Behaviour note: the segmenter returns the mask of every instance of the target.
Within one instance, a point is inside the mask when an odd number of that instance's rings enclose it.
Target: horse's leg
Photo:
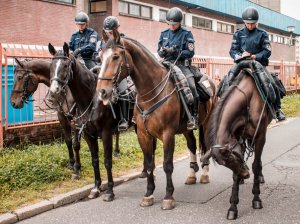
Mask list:
[[[239,185],[241,178],[240,178],[235,174],[233,174],[233,182],[232,191],[230,199],[230,203],[231,205],[228,211],[227,215],[227,219],[231,220],[235,220],[237,218],[238,214],[237,204],[239,203]]]
[[[104,162],[107,173],[108,183],[107,190],[104,196],[103,200],[106,201],[113,201],[115,196],[113,192],[113,188],[114,184],[112,174],[112,131],[107,129],[102,132],[102,137],[104,152]]]
[[[87,133],[85,133],[85,139],[89,147],[91,154],[93,170],[94,170],[95,185],[93,189],[91,191],[88,197],[91,199],[98,197],[100,193],[101,181],[99,163],[99,157],[98,153],[99,151],[98,145],[97,138],[91,136]]]
[[[143,198],[142,203],[141,201],[140,206],[145,207],[152,206],[154,203],[154,198],[153,193],[155,189],[154,176],[154,170],[155,166],[154,161],[154,153],[156,145],[156,141],[153,137],[142,131],[140,131],[138,135],[138,140],[141,147],[143,151],[144,157],[144,170],[146,170],[147,178],[147,191]]]
[[[209,171],[209,165],[210,163],[208,158],[207,160],[203,161],[201,165],[202,170],[202,174],[200,178],[200,183],[205,184],[209,183],[210,182],[208,173]],[[199,128],[199,141],[201,145],[201,146],[198,147],[201,148],[201,156],[206,154],[207,150],[207,147],[205,143],[205,130],[203,125],[200,125]]]
[[[72,147],[72,142],[71,129],[71,125],[67,118],[65,117],[63,113],[59,112],[57,112],[58,117],[59,121],[64,133],[65,138],[65,142],[67,146],[69,155],[69,162],[67,167],[69,168],[67,169],[73,170],[74,165],[75,161],[74,154]]]
[[[80,149],[80,138],[81,138],[79,134],[79,130],[75,128],[74,129],[74,136],[73,143],[75,154],[75,158],[74,171],[72,177],[72,179],[79,179],[79,175],[81,168],[80,153],[79,155]],[[70,120],[69,122],[71,122]]]
[[[197,159],[196,152],[197,148],[196,141],[195,137],[192,131],[189,131],[184,133],[185,138],[186,138],[188,149],[190,153],[190,171],[188,176],[185,182],[185,184],[189,185],[196,184],[196,176],[195,174],[198,170],[199,172],[199,167],[197,163]]]
[[[253,185],[252,192],[254,196],[252,202],[252,207],[255,209],[259,209],[263,208],[262,203],[262,202],[259,196],[260,194],[260,184],[261,180],[260,178],[262,174],[262,166],[261,157],[263,149],[265,142],[265,135],[261,136],[263,137],[258,138],[255,142],[255,155],[254,160],[252,165],[252,169],[254,176],[254,181]]]
[[[119,158],[120,156],[119,141],[119,137],[120,133],[118,132],[116,132],[115,136],[116,142],[115,143],[114,156],[115,158]]]
[[[172,180],[172,175],[174,168],[173,161],[175,142],[175,134],[173,133],[168,133],[163,136],[163,140],[164,158],[163,166],[166,176],[167,185],[166,188],[166,194],[162,203],[162,209],[166,210],[170,210],[174,208],[175,206],[175,201],[173,197],[174,187]]]

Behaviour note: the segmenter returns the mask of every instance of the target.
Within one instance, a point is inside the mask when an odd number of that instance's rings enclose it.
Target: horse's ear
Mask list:
[[[113,34],[116,44],[120,44],[120,36],[119,32],[115,29],[113,29]]]
[[[23,63],[21,61],[16,58],[15,59],[16,63],[21,67],[24,67]]]
[[[56,54],[56,50],[55,49],[51,43],[48,44],[48,49],[50,53],[50,54],[54,56]]]
[[[69,56],[69,47],[67,43],[65,42],[64,41],[63,49],[66,56]]]
[[[102,32],[102,36],[105,43],[107,42],[109,38],[107,34],[103,29]]]

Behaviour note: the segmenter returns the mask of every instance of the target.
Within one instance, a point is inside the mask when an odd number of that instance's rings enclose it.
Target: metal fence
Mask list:
[[[13,85],[13,72],[15,65],[14,58],[29,59],[29,60],[38,59],[51,60],[51,56],[48,51],[47,47],[43,46],[29,46],[13,44],[0,44],[0,68],[0,78],[2,84],[0,88],[1,97],[0,100],[0,117],[1,121],[0,134],[0,147],[3,146],[3,136],[6,130],[30,127],[44,124],[44,125],[56,123],[58,122],[56,112],[46,107],[44,99],[49,88],[43,84],[40,84],[37,90],[32,97],[33,101],[26,105],[25,105],[23,109],[15,109],[9,104],[10,96]],[[229,59],[217,58],[207,58],[195,57],[193,60],[193,64],[197,66],[203,74],[206,74],[213,79],[213,80],[217,86],[225,74],[226,75],[233,64],[233,61]],[[300,89],[299,65],[294,62],[271,62],[268,68],[269,71],[277,73],[288,91],[296,91]]]

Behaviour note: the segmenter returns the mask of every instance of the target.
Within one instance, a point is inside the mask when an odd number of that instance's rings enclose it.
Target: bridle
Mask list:
[[[50,82],[55,81],[56,81],[62,85],[62,89],[65,90],[66,86],[67,88],[68,83],[72,81],[73,77],[73,73],[72,68],[73,62],[69,57],[65,56],[56,56],[51,60],[58,59],[68,60],[68,70],[67,75],[65,79],[66,80],[62,80],[62,79],[58,77],[54,77],[50,79]]]
[[[22,97],[21,98],[23,102],[27,103],[32,100],[27,99],[34,94],[28,90],[29,85],[29,81],[31,81],[33,85],[37,85],[36,84],[32,78],[31,75],[32,77],[31,73],[33,72],[32,70],[27,68],[27,66],[26,64],[26,68],[16,68],[14,71],[15,75],[17,71],[18,72],[25,72],[25,74],[23,88],[22,90],[12,90],[12,92],[18,93],[22,93]]]

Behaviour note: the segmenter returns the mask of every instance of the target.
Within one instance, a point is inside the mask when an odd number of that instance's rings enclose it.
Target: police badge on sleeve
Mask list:
[[[92,36],[90,39],[91,44],[92,43],[95,43],[97,39],[95,39],[97,38]]]
[[[266,48],[270,51],[271,51],[271,44],[266,44]]]
[[[191,51],[195,50],[194,49],[194,44],[192,43],[188,43],[188,49]]]

